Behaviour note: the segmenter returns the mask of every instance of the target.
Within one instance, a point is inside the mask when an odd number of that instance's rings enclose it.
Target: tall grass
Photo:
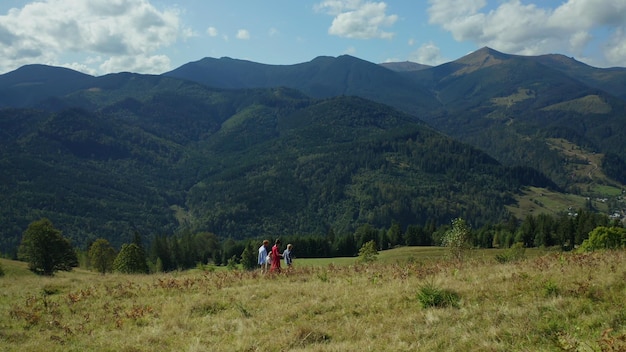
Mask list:
[[[293,270],[279,275],[264,275],[258,272],[196,270],[152,275],[102,275],[80,270],[49,278],[30,275],[23,263],[1,260],[6,274],[0,280],[0,349],[4,351],[259,351],[562,351],[566,350],[615,351],[626,349],[626,251],[597,252],[586,254],[552,253],[512,262],[498,263],[490,250],[477,253],[461,267],[440,259],[425,260],[421,253],[409,253],[402,259],[393,253],[381,252],[381,260],[369,265],[352,263],[304,266],[295,261]],[[435,292],[449,293],[456,303],[447,305],[423,305],[419,295],[426,286]]]

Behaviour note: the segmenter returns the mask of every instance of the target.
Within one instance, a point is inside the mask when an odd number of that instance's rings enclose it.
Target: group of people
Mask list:
[[[281,273],[281,259],[284,259],[286,267],[289,269],[292,264],[292,244],[288,244],[285,250],[281,254],[280,249],[281,240],[277,239],[269,252],[268,250],[269,244],[269,240],[264,240],[258,251],[258,263],[262,272],[268,272],[268,266],[270,267],[269,272]]]

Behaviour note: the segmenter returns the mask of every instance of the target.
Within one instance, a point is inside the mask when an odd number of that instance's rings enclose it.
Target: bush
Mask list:
[[[378,252],[376,248],[376,243],[372,240],[362,245],[359,251],[359,261],[364,262],[362,263],[367,263],[375,261],[377,258]]]
[[[452,221],[452,228],[444,233],[442,245],[449,248],[450,254],[453,259],[459,262],[462,262],[466,253],[470,248],[471,230],[463,218],[457,218]]]
[[[5,274],[1,261],[0,263],[0,277],[4,276]]]
[[[523,242],[517,242],[511,247],[503,253],[495,256],[496,261],[500,263],[504,263],[516,261],[520,260],[525,258],[525,248]]]
[[[238,267],[238,262],[237,257],[238,256],[234,255],[227,261],[227,268],[230,270],[236,270]]]
[[[455,308],[459,306],[460,298],[458,294],[454,291],[437,288],[434,284],[426,284],[421,287],[417,295],[417,299],[421,304],[423,308],[427,308],[434,307],[438,308],[449,307],[455,307]]]
[[[580,247],[580,251],[592,251],[600,249],[609,249],[622,248],[626,246],[626,229],[619,227],[609,227],[599,226],[590,232],[588,238],[584,240]]]
[[[551,281],[547,281],[544,286],[544,293],[546,297],[555,297],[560,295],[560,289],[558,285],[555,282]]]

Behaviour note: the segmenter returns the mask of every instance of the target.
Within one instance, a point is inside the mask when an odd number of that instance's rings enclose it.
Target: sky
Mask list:
[[[66,67],[94,75],[128,71],[142,73],[160,74],[205,57],[228,57],[275,65],[288,65],[307,62],[319,56],[338,56],[346,54],[374,63],[409,61],[430,65],[436,65],[455,60],[485,46],[508,54],[535,55],[554,53],[566,55],[596,67],[626,66],[626,0],[276,0],[0,0],[0,75],[28,64],[43,64]]]

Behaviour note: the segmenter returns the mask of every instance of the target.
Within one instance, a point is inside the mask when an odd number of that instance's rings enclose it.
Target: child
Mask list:
[[[285,263],[288,269],[292,266],[292,248],[293,248],[292,244],[288,244],[287,247],[283,253],[283,257],[285,261]]]

